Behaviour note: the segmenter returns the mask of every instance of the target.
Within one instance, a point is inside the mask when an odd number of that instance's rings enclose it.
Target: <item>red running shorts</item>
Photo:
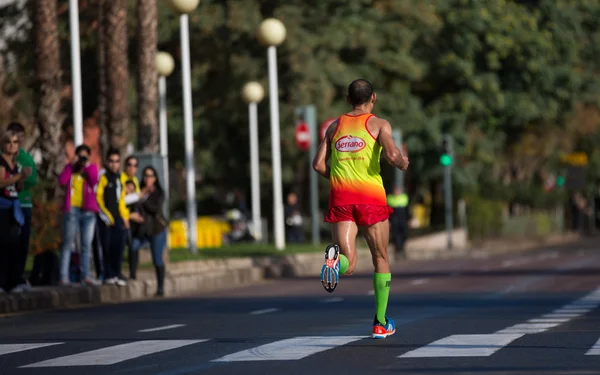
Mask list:
[[[387,220],[394,209],[386,205],[356,204],[354,205],[349,205],[335,206],[330,208],[327,215],[324,220],[326,222],[333,223],[345,221],[351,221],[361,226],[365,226],[372,225]]]

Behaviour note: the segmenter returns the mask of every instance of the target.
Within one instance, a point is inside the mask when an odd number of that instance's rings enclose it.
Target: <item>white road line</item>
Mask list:
[[[261,361],[272,360],[298,360],[314,354],[366,338],[368,336],[316,336],[314,337],[297,337],[274,342],[238,352],[230,354],[212,361],[213,362]]]
[[[266,313],[276,312],[282,310],[279,308],[266,308],[268,309],[257,310],[250,312],[250,314],[255,315],[268,314]]]
[[[531,319],[526,322],[535,323],[563,323],[568,321],[572,319],[569,318],[534,318],[536,319]]]
[[[207,341],[205,338],[201,340],[150,340],[138,341],[99,349],[77,354],[60,357],[23,366],[21,368],[42,367],[66,367],[75,366],[110,365],[155,353]]]
[[[600,339],[584,354],[587,355],[600,355]]]
[[[571,320],[573,319],[581,316],[583,314],[579,313],[551,313],[543,315],[542,314],[541,318],[570,318],[567,320]]]
[[[539,333],[562,324],[562,322],[557,322],[553,323],[527,323],[517,324],[513,326],[509,327],[497,332],[498,333]]]
[[[400,358],[446,357],[472,357],[489,356],[515,340],[523,336],[524,334],[517,333],[513,334],[477,334],[453,335],[433,342],[425,346],[408,352],[398,357]]]
[[[552,312],[556,314],[571,313],[575,313],[584,314],[591,311],[593,309],[568,309],[563,308],[555,310]]]
[[[170,325],[153,328],[138,330],[138,332],[152,332],[164,330],[172,329],[185,326],[185,324],[172,324],[174,325]]]
[[[415,279],[410,282],[411,285],[420,285],[425,283],[428,282],[428,279]]]
[[[65,343],[63,342],[56,342],[54,343],[42,343],[8,344],[0,344],[0,355],[3,355],[13,353],[39,348],[57,345]]]
[[[331,297],[333,298],[329,298],[321,300],[320,303],[335,303],[344,301],[344,298],[340,297]]]

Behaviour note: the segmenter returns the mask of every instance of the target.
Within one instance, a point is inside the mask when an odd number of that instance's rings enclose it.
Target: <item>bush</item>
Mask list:
[[[467,205],[467,221],[468,231],[470,239],[482,239],[492,237],[498,237],[502,235],[504,222],[503,215],[505,203],[500,201],[489,200],[476,196],[472,196],[466,199]]]
[[[59,198],[51,201],[44,198],[43,186],[39,186],[32,191],[33,205],[32,223],[29,252],[33,255],[41,254],[46,251],[58,251],[62,238],[62,229],[61,222],[63,215]]]

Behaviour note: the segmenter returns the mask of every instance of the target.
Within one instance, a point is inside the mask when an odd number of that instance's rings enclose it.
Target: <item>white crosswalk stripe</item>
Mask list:
[[[213,362],[259,361],[276,360],[298,360],[314,354],[366,338],[368,336],[318,336],[314,337],[297,337],[278,341],[235,353],[213,360]]]
[[[178,348],[185,346],[207,341],[205,338],[200,340],[146,340],[117,345],[81,353],[60,357],[23,366],[24,368],[37,367],[62,367],[79,366],[110,365],[155,353]]]
[[[600,288],[583,297],[549,313],[529,320],[525,323],[521,323],[510,326],[490,334],[451,335],[401,355],[397,358],[449,357],[482,357],[489,356],[527,334],[535,334],[549,330],[591,311],[600,305]],[[588,351],[588,355],[600,355],[600,341]]]
[[[600,339],[584,354],[587,355],[600,355]]]
[[[54,343],[36,343],[14,344],[0,344],[0,355],[3,355],[13,353],[45,347],[63,344],[62,342],[58,342]]]

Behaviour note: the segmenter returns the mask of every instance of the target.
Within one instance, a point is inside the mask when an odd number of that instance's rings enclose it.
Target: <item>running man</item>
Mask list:
[[[409,161],[396,146],[392,137],[392,128],[388,121],[379,118],[371,114],[376,98],[371,83],[363,79],[357,79],[349,85],[347,101],[354,108],[330,125],[313,161],[313,167],[316,172],[330,180],[329,210],[324,222],[331,222],[333,244],[328,246],[325,253],[325,262],[321,274],[321,281],[326,290],[331,292],[336,288],[339,274],[351,276],[356,266],[356,237],[360,228],[367,241],[371,252],[375,269],[373,280],[376,308],[372,334],[372,338],[384,338],[395,333],[395,323],[386,314],[391,278],[388,256],[389,230],[388,218],[393,210],[386,204],[386,194],[380,174],[380,156],[382,152],[389,163],[404,171],[408,168]],[[331,159],[330,166],[326,163]]]

